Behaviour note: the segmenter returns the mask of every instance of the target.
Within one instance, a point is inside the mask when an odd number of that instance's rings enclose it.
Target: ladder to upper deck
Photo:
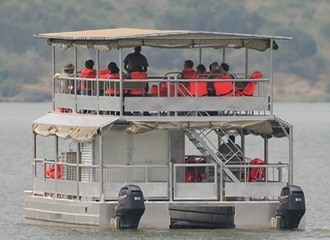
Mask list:
[[[189,140],[204,157],[208,160],[214,161],[216,163],[220,166],[221,166],[223,170],[230,180],[234,182],[240,182],[240,181],[235,175],[226,165],[232,159],[238,154],[241,154],[243,157],[243,154],[240,149],[233,149],[234,154],[227,158],[224,156],[222,154],[212,143],[207,137],[208,134],[205,134],[205,131],[202,130],[198,131],[194,129],[186,129],[185,134]],[[248,163],[247,159],[244,156],[243,161],[243,163]],[[207,131],[212,131],[217,133],[216,130],[212,129]]]

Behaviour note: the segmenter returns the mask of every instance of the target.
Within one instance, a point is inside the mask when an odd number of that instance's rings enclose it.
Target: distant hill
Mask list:
[[[275,97],[277,101],[330,101],[330,83],[326,74],[330,61],[330,19],[328,15],[330,11],[330,5],[328,0],[280,0],[276,1],[244,0],[237,1],[223,0],[145,0],[141,1],[131,0],[112,1],[102,0],[74,0],[68,1],[12,0],[3,2],[0,9],[0,29],[2,33],[0,40],[0,101],[42,101],[50,98],[50,49],[45,41],[32,39],[35,33],[123,27],[151,28],[160,29],[183,29],[264,34],[294,36],[294,41],[280,42],[280,50],[274,58],[274,66],[276,70]],[[184,59],[191,56],[184,51],[173,54],[165,54],[160,58],[150,51],[146,50],[153,62],[154,68],[163,68],[163,62],[169,62],[168,69],[180,69]],[[234,57],[231,63],[235,67]],[[174,57],[175,61],[168,61]]]

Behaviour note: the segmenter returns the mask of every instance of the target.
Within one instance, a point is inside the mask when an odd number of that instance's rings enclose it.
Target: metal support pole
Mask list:
[[[73,110],[75,114],[77,111],[77,85],[78,87],[77,80],[77,70],[78,66],[76,65],[78,65],[77,60],[77,47],[74,47],[74,64],[75,68],[74,73],[74,86],[75,102],[75,106]]]
[[[58,136],[54,136],[54,161],[55,169],[54,167],[55,171],[55,198],[57,198],[57,186],[58,176],[59,178],[58,174],[58,170],[57,172],[58,166],[58,160],[57,162],[58,158]]]
[[[55,76],[54,78],[55,72],[55,46],[53,46],[52,49],[52,110],[55,111]]]
[[[173,200],[173,165],[170,161],[169,164],[169,199],[171,203]]]
[[[268,155],[269,151],[269,143],[267,135],[264,135],[264,163],[267,164],[269,163],[269,153]]]
[[[269,72],[270,89],[270,113],[272,116],[273,112],[273,39],[270,39],[270,55]]]
[[[248,49],[247,47],[245,50],[245,76],[246,80],[248,77],[248,73],[249,69],[248,70],[249,65],[248,64],[248,59],[249,55],[248,52],[249,54]]]
[[[96,50],[96,62],[97,76],[96,74],[97,85],[96,90],[97,88],[97,115],[99,115],[99,91],[100,93],[99,89],[100,91],[99,86],[99,69],[100,71],[99,64],[99,50]]]
[[[81,144],[77,142],[76,157],[76,181],[77,187],[76,192],[77,190],[76,196],[77,194],[77,199],[75,200],[79,200],[79,188],[80,174],[79,165],[81,162]]]
[[[103,176],[103,141],[102,130],[101,128],[101,132],[99,136],[99,169],[100,167],[99,172],[100,194],[100,202],[104,202],[105,201],[104,197]]]
[[[32,180],[34,186],[34,182],[36,175],[36,165],[35,160],[37,156],[36,143],[36,137],[37,137],[36,133],[33,133],[33,137],[32,141],[33,147],[32,145],[33,151],[33,157],[32,161],[33,159],[32,163],[33,175]],[[33,189],[33,196],[34,194],[34,187]]]
[[[119,48],[119,67],[120,73],[119,71],[120,75],[120,116],[123,116],[124,112],[124,103],[123,86],[123,80],[122,63],[122,48]]]
[[[289,185],[293,185],[293,127],[291,126],[289,130],[290,131],[289,134],[289,172],[288,181]]]
[[[223,164],[219,164],[220,170],[219,179],[220,177],[219,185],[220,183],[220,201],[224,201],[224,186],[223,171]],[[217,174],[216,172],[215,174]]]
[[[226,62],[226,50],[227,49],[223,48],[222,55],[222,62]]]
[[[199,64],[202,64],[202,48],[199,48]]]
[[[241,137],[241,148],[242,152],[244,155],[245,157],[245,140],[244,129],[241,129],[240,135]]]
[[[268,164],[269,162],[269,143],[267,135],[264,135],[264,164]],[[265,173],[265,178],[267,182],[268,180],[268,172],[269,168],[264,169],[266,170]]]

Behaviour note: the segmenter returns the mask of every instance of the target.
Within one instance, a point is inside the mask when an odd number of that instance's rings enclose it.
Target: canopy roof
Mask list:
[[[99,134],[100,130],[103,128],[111,126],[118,118],[114,116],[109,116],[73,114],[53,113],[49,113],[34,121],[32,126],[33,132],[42,136],[46,136],[55,135],[65,139],[70,138],[78,142],[89,142],[93,141],[94,137]]]
[[[188,128],[195,129],[201,129],[210,128],[222,130],[224,132],[232,130],[239,130],[243,129],[245,134],[250,134],[266,136],[269,138],[272,137],[283,137],[287,136],[290,132],[291,125],[276,117],[274,119],[264,120],[251,120],[229,121],[211,121],[189,122],[185,121],[165,122],[132,122],[127,129],[126,129],[128,133],[143,133],[156,130],[170,130],[177,131],[184,130]]]
[[[264,120],[255,120],[257,119],[233,121],[232,120],[198,121],[131,121],[127,121],[116,116],[107,116],[83,114],[74,114],[56,113],[52,112],[41,117],[34,121],[32,128],[34,133],[43,136],[57,136],[65,139],[70,138],[78,142],[90,142],[100,133],[102,129],[107,129],[113,125],[116,121],[122,124],[129,124],[126,130],[129,133],[135,134],[144,133],[151,131],[159,130],[182,131],[189,128],[192,129],[199,129],[212,128],[221,130],[224,132],[232,130],[239,130],[243,129],[245,134],[249,134],[260,135],[270,137],[284,137],[289,134],[291,125],[276,117],[272,119]]]
[[[48,39],[49,44],[63,48],[67,48],[72,46],[89,47],[104,50],[109,50],[113,48],[123,48],[139,46],[146,46],[162,48],[189,48],[193,47],[198,48],[246,48],[264,51],[270,47],[270,41],[274,41],[273,48],[277,50],[278,46],[274,40],[288,40],[293,38],[281,36],[270,36],[250,34],[229,33],[221,32],[194,31],[186,30],[160,30],[144,29],[122,28],[117,28],[113,29],[105,29],[67,32],[51,33],[43,33],[34,35],[34,37]]]

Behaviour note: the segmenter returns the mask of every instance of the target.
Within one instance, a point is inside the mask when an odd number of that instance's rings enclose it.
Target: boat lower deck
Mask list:
[[[175,201],[145,201],[145,212],[140,221],[139,228],[144,229],[211,228],[228,228],[251,229],[266,229],[272,227],[271,218],[275,216],[277,210],[279,205],[278,201]],[[51,197],[35,196],[29,191],[25,191],[25,205],[24,212],[27,223],[35,223],[47,225],[61,225],[92,226],[104,228],[111,228],[111,219],[115,214],[115,207],[118,201],[111,201],[103,202],[95,201],[71,200]],[[301,221],[302,228],[305,221]]]

